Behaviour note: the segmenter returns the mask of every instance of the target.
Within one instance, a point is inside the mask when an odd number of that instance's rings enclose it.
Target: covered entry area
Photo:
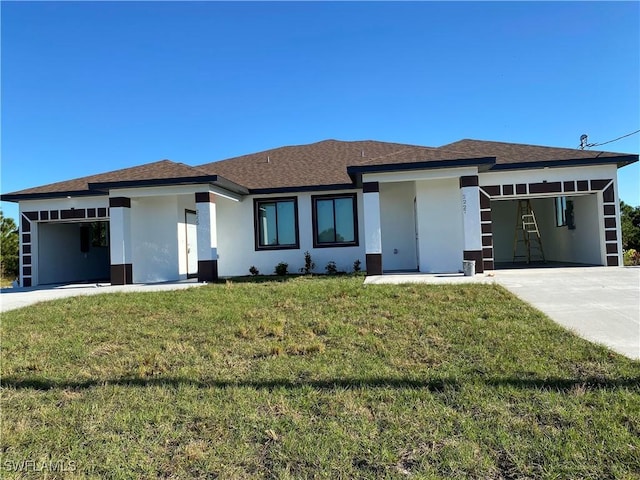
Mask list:
[[[478,177],[478,169],[474,162],[473,166],[443,168],[441,164],[421,170],[367,174],[363,176],[363,186],[367,271],[377,275],[393,273],[412,272],[443,274],[461,274],[464,260],[476,261],[476,271],[481,274],[484,269],[481,238]]]
[[[75,222],[57,222],[40,222],[37,227],[38,236],[37,241],[38,261],[38,284],[53,284],[110,281],[109,225],[109,221]]]

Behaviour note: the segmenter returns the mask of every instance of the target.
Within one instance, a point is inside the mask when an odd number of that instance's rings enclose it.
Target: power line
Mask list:
[[[599,143],[582,144],[578,147],[582,149],[583,149],[587,147],[592,147],[599,146],[611,143],[638,133],[640,132],[640,128],[639,130],[637,130],[627,134],[608,141]]]

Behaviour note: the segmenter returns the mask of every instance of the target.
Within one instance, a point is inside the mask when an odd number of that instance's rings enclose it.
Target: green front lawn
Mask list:
[[[498,286],[476,285],[446,286],[363,286],[361,277],[316,278],[300,277],[284,282],[232,282],[173,292],[104,295],[66,299],[6,313],[2,317],[2,405],[0,478],[43,478],[42,468],[68,470],[46,478],[326,478],[640,478],[640,364],[573,336]]]

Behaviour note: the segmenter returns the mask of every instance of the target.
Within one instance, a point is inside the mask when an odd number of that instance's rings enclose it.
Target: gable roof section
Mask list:
[[[108,188],[135,186],[195,183],[210,183],[224,180],[191,166],[168,160],[163,160],[137,166],[50,184],[18,191],[2,195],[2,200],[9,201],[43,198],[51,198],[67,196],[92,196],[108,194]]]

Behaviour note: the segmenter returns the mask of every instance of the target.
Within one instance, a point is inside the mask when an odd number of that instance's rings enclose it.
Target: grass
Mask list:
[[[483,285],[440,286],[414,285],[363,287],[361,277],[317,278],[299,277],[286,281],[233,282],[174,292],[115,294],[65,299],[7,313],[2,317],[2,409],[0,474],[4,478],[42,478],[42,465],[48,466],[49,478],[345,478],[593,478],[640,478],[640,364],[568,333],[500,287]],[[35,463],[35,468],[22,468],[27,460]]]

